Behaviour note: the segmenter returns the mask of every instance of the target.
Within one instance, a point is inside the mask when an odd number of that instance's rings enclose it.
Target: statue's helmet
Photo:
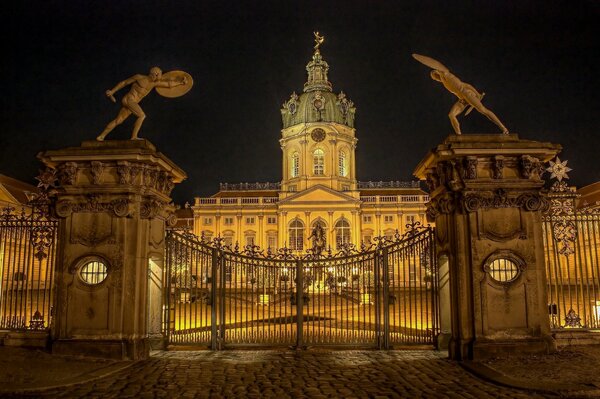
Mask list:
[[[162,70],[158,67],[152,67],[150,70],[149,75],[153,81],[158,80],[162,75]]]

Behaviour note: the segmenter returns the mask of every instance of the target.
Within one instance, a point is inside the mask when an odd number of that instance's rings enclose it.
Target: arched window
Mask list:
[[[335,225],[336,247],[337,249],[341,249],[345,244],[349,244],[350,242],[351,233],[350,226],[349,222],[345,219],[340,219]]]
[[[321,176],[324,175],[324,151],[321,149],[316,149],[313,153],[313,174],[317,176]]]
[[[289,243],[290,249],[295,250],[303,250],[304,238],[304,225],[301,220],[295,219],[290,223],[289,228]]]
[[[325,246],[326,248],[327,240],[327,229],[326,224],[323,220],[319,219],[312,223],[312,229],[313,229],[318,225],[320,225],[325,233],[324,238],[325,242]]]
[[[224,232],[223,233],[223,244],[231,248],[233,245],[234,231],[228,230]]]
[[[294,152],[291,156],[291,167],[290,169],[291,177],[298,177],[299,175],[299,156],[298,152]]]
[[[339,153],[338,164],[339,172],[339,176],[345,177],[347,174],[347,164],[346,155],[344,151],[340,151]]]

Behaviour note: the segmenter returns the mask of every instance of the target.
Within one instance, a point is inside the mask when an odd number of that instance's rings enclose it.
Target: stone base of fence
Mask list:
[[[45,331],[0,331],[0,346],[24,347],[33,348],[44,348],[48,347],[49,341],[49,333]]]
[[[555,339],[558,347],[564,347],[578,345],[600,345],[600,330],[583,330],[563,329],[565,330],[554,331],[552,335]]]

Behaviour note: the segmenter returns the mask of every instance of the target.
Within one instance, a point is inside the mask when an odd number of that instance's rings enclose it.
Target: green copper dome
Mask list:
[[[353,128],[356,110],[353,102],[346,98],[346,96],[342,91],[337,95],[332,92],[332,86],[327,77],[329,66],[323,59],[317,47],[311,61],[307,65],[308,79],[304,86],[304,91],[299,97],[295,92],[291,94],[290,99],[283,104],[281,111],[283,123],[283,127],[286,128],[297,124],[311,122],[334,122],[346,125]]]

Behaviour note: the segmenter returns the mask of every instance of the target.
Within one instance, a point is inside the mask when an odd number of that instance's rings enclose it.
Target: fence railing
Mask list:
[[[0,329],[19,330],[43,330],[50,327],[51,320],[53,293],[54,265],[56,250],[57,221],[49,216],[47,204],[41,202],[18,210],[12,207],[3,207],[0,217]]]
[[[580,210],[575,207],[576,194],[564,184],[555,184],[549,194],[550,208],[543,218],[543,224],[548,300],[548,311],[552,329],[571,328],[600,329],[600,210]]]

